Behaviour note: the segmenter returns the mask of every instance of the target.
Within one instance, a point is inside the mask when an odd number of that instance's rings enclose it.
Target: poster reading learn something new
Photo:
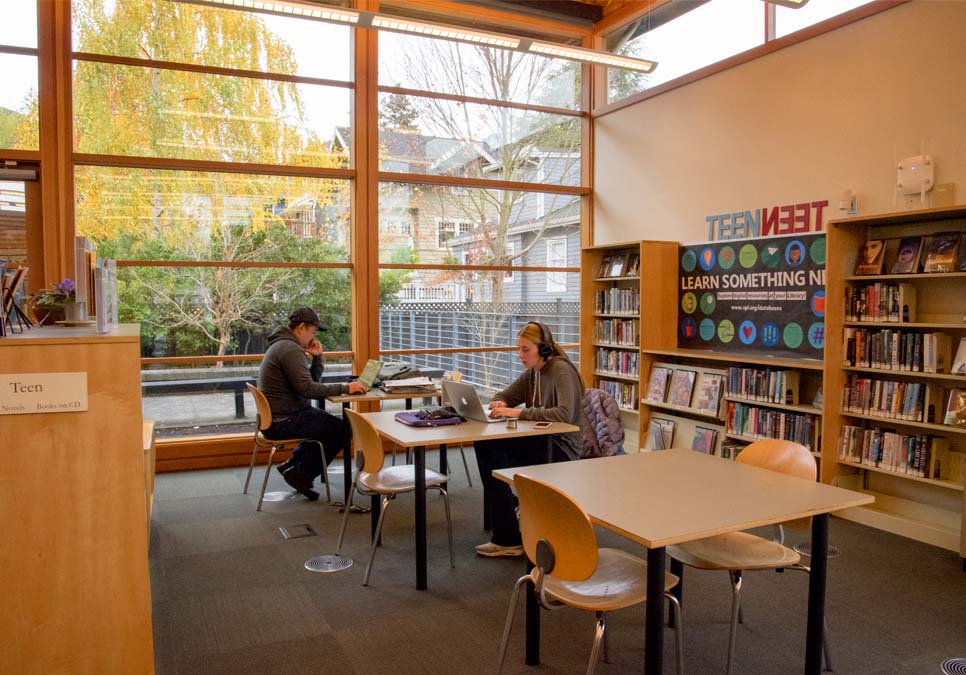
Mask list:
[[[826,237],[824,233],[774,238],[734,240],[685,246],[680,247],[678,345],[683,348],[728,351],[752,350],[777,355],[822,359],[824,343]]]

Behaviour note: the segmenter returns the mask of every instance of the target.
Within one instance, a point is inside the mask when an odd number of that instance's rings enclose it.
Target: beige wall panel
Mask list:
[[[956,183],[956,203],[966,202],[966,93],[957,75],[966,61],[966,2],[916,0],[599,118],[595,130],[595,245],[637,238],[694,242],[708,239],[707,215],[826,199],[830,202],[824,221],[845,216],[837,207],[841,192],[849,188],[857,195],[861,216],[921,207],[917,196],[912,204],[893,203],[896,159],[919,154],[923,144],[937,163],[937,183]]]

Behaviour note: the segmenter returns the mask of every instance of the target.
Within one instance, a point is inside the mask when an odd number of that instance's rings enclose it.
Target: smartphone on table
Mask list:
[[[546,421],[539,421],[534,424],[534,429],[544,429],[548,428],[552,426],[552,422]]]

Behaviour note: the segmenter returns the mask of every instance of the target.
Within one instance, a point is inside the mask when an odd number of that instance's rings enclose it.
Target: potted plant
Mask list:
[[[42,289],[32,296],[32,302],[35,314],[40,324],[51,324],[59,320],[78,320],[82,318],[79,312],[80,304],[76,302],[75,290],[77,285],[70,279],[66,278],[54,286]]]

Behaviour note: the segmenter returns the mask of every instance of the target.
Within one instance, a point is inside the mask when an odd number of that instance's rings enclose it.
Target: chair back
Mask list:
[[[520,516],[520,526],[525,550],[530,560],[538,561],[538,542],[545,541],[552,547],[555,563],[549,574],[554,578],[565,581],[580,581],[589,578],[598,567],[598,546],[594,528],[588,516],[574,500],[564,493],[545,483],[518,473],[514,478],[514,484],[519,498]]]
[[[361,451],[363,456],[363,463],[361,470],[367,473],[377,473],[384,467],[384,453],[381,436],[372,424],[362,415],[348,408],[344,410],[350,425],[355,447]]]
[[[770,439],[764,439],[753,442],[745,447],[735,461],[814,481],[817,477],[817,465],[814,457],[805,446],[788,440]]]
[[[813,481],[817,479],[817,465],[814,457],[805,446],[788,440],[770,439],[764,439],[753,442],[745,447],[735,461],[747,464]],[[783,523],[783,525],[795,528],[807,528],[811,522],[811,518],[804,518]]]
[[[262,392],[254,385],[247,383],[246,385],[255,400],[257,413],[258,431],[264,431],[272,425],[272,413],[268,401]]]

